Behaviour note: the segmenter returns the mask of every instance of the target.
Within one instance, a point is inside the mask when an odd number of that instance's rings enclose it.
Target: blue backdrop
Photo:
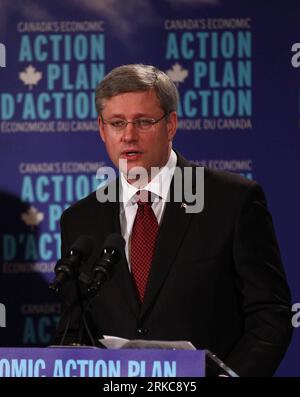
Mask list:
[[[0,328],[0,345],[48,345],[61,308],[46,289],[56,261],[60,254],[59,219],[62,211],[73,202],[85,196],[97,187],[96,169],[110,163],[98,134],[94,104],[94,90],[96,85],[113,67],[128,63],[153,64],[167,72],[177,85],[180,93],[179,128],[174,145],[185,157],[206,166],[238,173],[261,183],[265,189],[276,230],[294,302],[300,302],[300,272],[298,256],[299,236],[299,208],[300,194],[298,173],[300,110],[300,60],[295,43],[300,42],[299,17],[300,1],[168,0],[138,0],[116,1],[68,0],[62,1],[0,0],[0,44],[0,65],[5,63],[5,67],[0,67],[0,220],[1,246],[0,302],[6,305],[6,328]],[[296,326],[293,340],[277,375],[299,376],[300,331]],[[295,325],[300,325],[300,320],[295,312]]]

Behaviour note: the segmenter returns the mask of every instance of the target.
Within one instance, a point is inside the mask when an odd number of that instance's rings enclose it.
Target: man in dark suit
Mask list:
[[[175,85],[165,74],[152,66],[138,65],[127,65],[113,69],[97,87],[96,101],[100,134],[112,162],[121,170],[117,185],[118,199],[100,203],[95,192],[64,211],[61,221],[63,257],[79,235],[91,235],[95,247],[92,256],[80,270],[86,277],[91,277],[94,260],[100,255],[104,240],[111,233],[120,233],[126,242],[124,255],[109,281],[105,283],[87,311],[85,317],[95,340],[102,335],[113,335],[130,339],[169,340],[189,340],[198,348],[209,349],[241,376],[271,376],[277,368],[287,348],[291,335],[290,296],[270,215],[267,209],[264,193],[258,184],[236,175],[206,169],[204,173],[204,186],[197,186],[196,168],[172,149],[172,140],[176,132],[178,95]],[[66,330],[63,343],[78,342],[82,313],[81,304],[86,298],[86,287],[82,281],[65,284],[64,292],[70,309],[62,317],[57,333],[57,343]],[[188,168],[193,171],[189,181],[196,198],[204,192],[204,208],[197,212],[187,211],[187,203],[173,199],[186,181],[183,171]],[[132,173],[138,166],[146,171],[146,178],[137,178]],[[152,192],[152,201],[145,206],[140,193]],[[182,184],[176,184],[175,169],[182,171]],[[82,335],[82,341],[89,344],[88,335]],[[151,174],[153,166],[157,170]]]

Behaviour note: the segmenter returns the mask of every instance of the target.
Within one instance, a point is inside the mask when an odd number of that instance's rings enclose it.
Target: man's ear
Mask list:
[[[168,137],[170,141],[172,141],[176,133],[177,127],[177,113],[174,111],[167,116],[168,118],[167,125]]]
[[[99,133],[101,138],[104,143],[105,143],[105,135],[103,126],[103,122],[101,116],[98,116],[98,123]]]

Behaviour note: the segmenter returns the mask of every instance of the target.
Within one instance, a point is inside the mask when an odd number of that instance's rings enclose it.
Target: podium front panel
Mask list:
[[[195,350],[134,349],[109,350],[94,348],[52,347],[54,348],[0,348],[0,377],[205,377],[205,351]]]

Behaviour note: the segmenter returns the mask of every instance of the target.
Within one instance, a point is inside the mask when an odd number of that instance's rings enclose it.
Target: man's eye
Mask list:
[[[111,122],[110,120],[110,125],[116,128],[121,127],[122,127],[127,123],[123,120],[112,120]]]
[[[150,127],[153,123],[152,119],[139,119],[135,122],[137,122],[138,126],[143,127]]]

